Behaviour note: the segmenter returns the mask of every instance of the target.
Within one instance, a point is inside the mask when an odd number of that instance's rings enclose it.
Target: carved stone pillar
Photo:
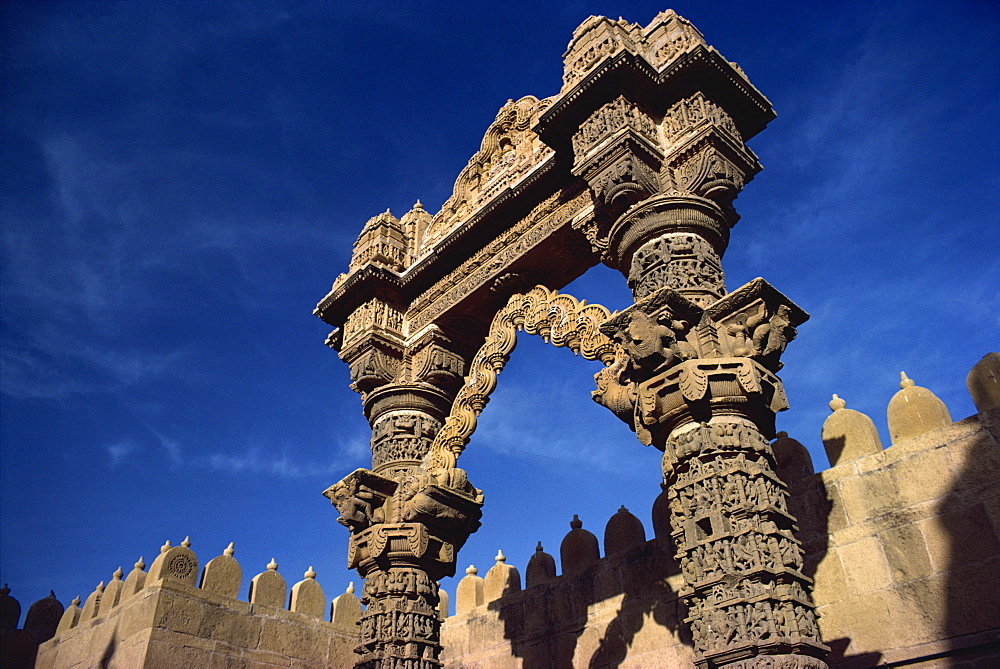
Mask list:
[[[404,341],[401,328],[387,327],[396,308],[377,299],[359,315],[365,320],[355,325],[358,310],[347,319],[340,354],[351,365],[353,388],[362,394],[365,414],[372,427],[372,470],[358,469],[324,492],[341,514],[339,521],[351,530],[347,564],[365,580],[361,600],[366,609],[362,617],[357,667],[367,669],[390,667],[429,669],[440,667],[439,579],[454,574],[457,551],[480,525],[482,494],[468,482],[465,472],[455,467],[455,453],[431,453],[431,445],[452,404],[466,364],[459,343],[436,327],[429,327],[421,336]]]
[[[664,484],[672,514],[672,533],[687,587],[680,593],[690,608],[688,620],[702,667],[774,666],[765,657],[781,656],[781,666],[823,667],[826,647],[822,645],[810,596],[811,580],[802,573],[802,552],[795,534],[795,519],[788,513],[786,487],[775,473],[775,459],[767,439],[774,436],[774,414],[788,406],[777,372],[781,353],[807,315],[761,278],[705,306],[707,296],[693,280],[692,300],[679,288],[661,287],[604,324],[601,330],[622,346],[618,361],[598,374],[595,398],[631,423],[641,441],[663,451]]]
[[[787,513],[785,485],[777,477],[768,438],[774,435],[774,413],[787,407],[778,372],[781,353],[807,315],[764,281],[758,279],[727,295],[721,260],[738,219],[732,200],[762,167],[744,143],[774,117],[770,105],[735,64],[725,60],[688,21],[667,10],[646,27],[594,16],[576,30],[566,53],[563,98],[555,102],[539,122],[539,131],[552,146],[572,148],[572,174],[586,181],[594,198],[593,217],[575,223],[604,262],[626,276],[636,302],[600,328],[620,346],[616,361],[598,374],[595,398],[628,423],[642,442],[662,449],[664,482],[673,514],[673,533],[687,585],[681,594],[690,607],[690,624],[702,666],[822,666],[826,649],[820,642],[793,518]]]

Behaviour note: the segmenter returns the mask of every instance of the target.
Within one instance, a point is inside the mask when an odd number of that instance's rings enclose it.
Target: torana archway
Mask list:
[[[826,666],[799,545],[768,440],[774,435],[774,413],[787,407],[778,373],[782,351],[808,316],[762,278],[727,292],[721,261],[738,216],[731,202],[761,167],[745,143],[775,117],[767,99],[685,19],[667,10],[646,26],[592,16],[575,31],[567,50],[561,93],[543,100],[528,96],[503,106],[439,213],[432,215],[419,204],[398,220],[387,211],[365,223],[347,273],[339,276],[315,313],[336,328],[328,341],[348,364],[372,431],[372,470],[357,470],[326,491],[351,533],[348,561],[366,580],[358,666],[426,669],[441,666],[437,580],[455,572],[457,552],[479,526],[483,496],[457,463],[521,328],[607,365],[597,375],[594,397],[634,430],[640,441],[663,451],[663,474],[672,513],[672,534],[687,587],[680,593],[691,610],[687,621],[701,666]],[[598,262],[622,272],[636,303],[616,315],[557,291]]]

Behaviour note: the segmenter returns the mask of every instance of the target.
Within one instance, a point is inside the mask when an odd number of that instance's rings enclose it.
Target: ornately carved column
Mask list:
[[[672,510],[672,533],[687,586],[680,594],[690,607],[689,623],[702,667],[779,666],[765,656],[782,656],[780,667],[822,667],[826,649],[820,639],[810,595],[811,580],[802,573],[802,550],[794,534],[796,521],[788,512],[786,487],[775,473],[774,455],[767,440],[774,435],[774,413],[787,407],[780,380],[775,375],[780,353],[806,315],[764,281],[760,278],[704,308],[670,287],[661,288],[606,323],[602,329],[624,346],[619,362],[600,372],[595,398],[631,422],[641,440],[662,450],[664,482]]]
[[[440,666],[439,579],[454,574],[457,551],[478,527],[483,495],[468,482],[465,472],[455,467],[455,453],[429,451],[451,405],[465,369],[462,343],[432,325],[414,337],[406,337],[403,300],[392,296],[393,275],[386,271],[402,272],[429,217],[419,205],[399,221],[387,212],[368,221],[357,243],[349,274],[337,280],[342,283],[369,281],[379,287],[350,312],[331,342],[351,368],[352,388],[361,394],[366,416],[372,428],[372,469],[358,469],[324,492],[340,513],[340,522],[351,530],[347,564],[365,579],[361,600],[365,605],[356,667],[367,669],[385,668],[434,669]]]
[[[774,434],[774,413],[787,407],[778,372],[782,351],[808,315],[760,278],[727,295],[721,261],[737,216],[731,201],[761,167],[743,141],[770,111],[761,97],[747,107],[755,92],[743,76],[714,52],[690,24],[668,11],[646,28],[601,19],[580,27],[567,53],[568,71],[579,55],[608,42],[639,52],[657,69],[664,95],[688,90],[658,113],[656,95],[618,96],[588,116],[573,136],[574,172],[589,182],[595,201],[595,218],[579,226],[607,263],[625,274],[636,303],[601,326],[621,347],[617,361],[597,375],[595,398],[631,425],[642,442],[662,450],[664,483],[672,510],[672,533],[687,586],[680,594],[689,606],[689,623],[701,667],[825,667],[826,647],[821,643],[794,519],[787,511],[787,488],[777,476],[769,440]],[[684,79],[684,68],[702,72]],[[711,61],[717,69],[694,70]],[[720,70],[728,72],[723,82],[714,78]],[[643,61],[636,60],[635,71],[643,72]]]

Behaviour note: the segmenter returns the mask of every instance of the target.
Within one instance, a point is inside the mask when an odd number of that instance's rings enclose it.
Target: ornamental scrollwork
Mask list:
[[[478,417],[496,386],[497,375],[503,369],[516,345],[516,333],[520,331],[541,336],[545,341],[559,347],[566,347],[588,360],[600,360],[609,366],[616,358],[616,346],[612,340],[600,332],[599,326],[612,316],[608,309],[598,304],[588,304],[569,295],[557,293],[541,285],[527,292],[515,294],[495,316],[485,341],[472,360],[465,382],[458,392],[450,413],[431,445],[430,457],[444,467],[454,467],[454,462],[476,428]]]

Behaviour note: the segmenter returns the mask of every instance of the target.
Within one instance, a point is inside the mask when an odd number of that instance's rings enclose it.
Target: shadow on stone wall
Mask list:
[[[632,648],[637,636],[645,625],[654,624],[680,635],[681,643],[692,644],[686,628],[681,622],[686,615],[686,608],[669,586],[667,579],[680,573],[668,539],[657,539],[602,559],[580,574],[555,578],[520,592],[515,597],[491,602],[488,607],[496,612],[503,625],[503,636],[510,642],[513,655],[521,659],[523,669],[548,669],[558,667],[619,667],[628,656],[643,652],[642,648]],[[620,597],[621,603],[600,635],[590,632],[601,627],[588,626],[588,616],[597,604]]]
[[[1000,407],[979,413],[980,420],[986,428],[970,449],[949,492],[937,505],[938,521],[937,526],[946,545],[942,547],[928,546],[931,551],[946,554],[945,612],[941,638],[948,639],[947,645],[957,661],[961,658],[978,662],[977,666],[1000,666],[1000,542],[989,511],[996,516],[1000,506],[1000,445],[995,435],[1000,434]]]

